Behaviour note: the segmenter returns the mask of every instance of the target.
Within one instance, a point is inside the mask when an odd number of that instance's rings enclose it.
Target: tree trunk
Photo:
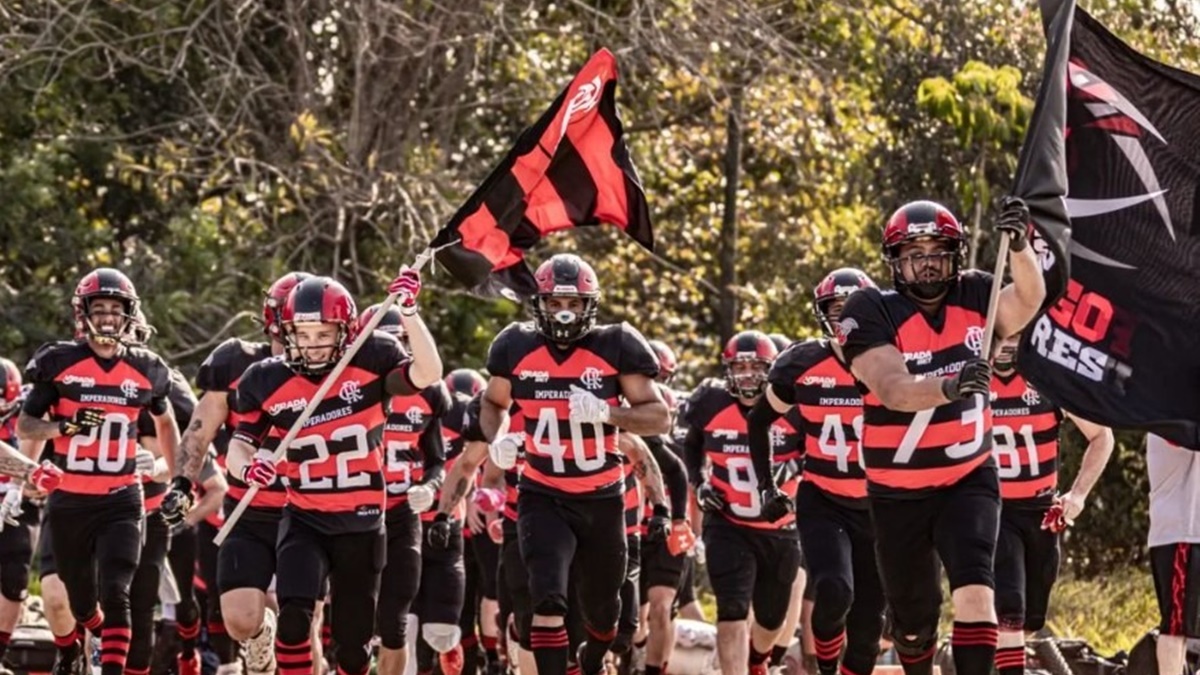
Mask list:
[[[741,85],[734,85],[730,97],[727,119],[727,142],[724,163],[725,180],[724,205],[720,236],[720,245],[718,258],[719,268],[719,286],[720,292],[718,318],[722,345],[734,334],[738,313],[738,307],[735,289],[737,282],[737,251],[738,229],[737,196],[740,179],[741,121],[743,95]]]

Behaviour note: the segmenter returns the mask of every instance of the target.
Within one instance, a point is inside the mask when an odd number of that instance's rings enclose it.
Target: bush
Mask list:
[[[1149,630],[1158,624],[1159,617],[1152,579],[1148,569],[1141,567],[1128,567],[1102,578],[1088,579],[1069,577],[1060,579],[1053,591],[1047,627],[1060,637],[1076,637],[1086,640],[1097,653],[1107,657],[1120,650],[1129,650]]]

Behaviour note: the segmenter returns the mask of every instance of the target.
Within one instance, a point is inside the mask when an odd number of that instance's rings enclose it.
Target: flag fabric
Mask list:
[[[1200,448],[1200,77],[1156,62],[1130,48],[1087,13],[1067,2],[1073,22],[1060,13],[1050,25],[1047,73],[1055,73],[1043,81],[1014,193],[1030,200],[1039,236],[1034,244],[1042,262],[1052,304],[1024,330],[1018,358],[1021,371],[1048,398],[1081,417],[1113,427],[1151,431],[1185,447]],[[1065,179],[1066,222],[1053,212],[1054,193]],[[1069,53],[1053,50],[1069,36]],[[1054,131],[1061,128],[1061,146]]]
[[[491,296],[500,293],[528,297],[537,290],[533,276],[524,259],[525,252],[550,233],[575,227],[610,224],[622,229],[644,247],[653,251],[653,233],[644,192],[627,150],[615,102],[618,69],[615,57],[605,48],[595,53],[537,122],[522,133],[511,150],[430,243],[440,266],[479,295]]]

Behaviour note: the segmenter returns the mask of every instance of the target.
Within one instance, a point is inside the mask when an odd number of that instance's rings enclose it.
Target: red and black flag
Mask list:
[[[1042,241],[1037,243],[1052,304],[1024,330],[1018,360],[1022,373],[1051,400],[1084,418],[1114,427],[1151,431],[1185,447],[1200,447],[1200,77],[1156,62],[1132,49],[1071,1],[1042,0],[1043,10],[1066,7],[1051,24],[1047,70],[1022,158],[1021,177],[1014,193],[1042,206],[1032,209]],[[1051,214],[1055,190],[1065,184],[1061,199],[1069,220]],[[1069,44],[1070,49],[1055,52],[1054,45]]]
[[[615,56],[605,48],[595,53],[537,122],[522,133],[512,149],[443,228],[430,245],[436,252],[436,260],[456,278],[480,294],[491,295],[506,288],[525,298],[537,291],[535,282],[523,254],[550,232],[605,223],[619,226],[644,247],[653,251],[653,235],[646,199],[623,139],[623,128],[616,111],[615,96],[618,72]]]

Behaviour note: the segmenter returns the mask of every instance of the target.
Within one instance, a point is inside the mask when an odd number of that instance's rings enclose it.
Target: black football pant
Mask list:
[[[154,611],[159,598],[159,587],[162,565],[165,559],[170,539],[169,529],[161,513],[156,510],[146,514],[145,527],[145,538],[139,563],[130,588],[131,640],[126,666],[126,675],[144,675],[149,672],[155,637]]]
[[[877,568],[873,535],[868,510],[848,507],[835,501],[810,482],[804,482],[798,488],[796,513],[802,549],[805,553],[809,577],[808,586],[813,593],[812,633],[815,639],[818,662],[822,673],[835,673],[844,643],[845,649],[842,664],[845,670],[854,675],[870,675],[879,651],[883,625],[884,596]]]
[[[131,633],[130,590],[142,549],[144,516],[141,489],[133,488],[114,495],[97,496],[93,499],[78,495],[55,493],[49,498],[48,523],[54,533],[52,543],[57,572],[66,587],[73,615],[79,623],[101,638],[101,675],[123,675],[129,650]]]
[[[281,675],[307,675],[313,671],[310,634],[315,603],[325,597],[325,579],[330,582],[332,640],[339,669],[348,675],[361,675],[367,672],[370,659],[369,643],[374,632],[377,600],[386,551],[386,535],[383,527],[373,531],[338,534],[323,534],[285,510],[281,520],[277,557],[281,561],[276,574],[276,588],[280,609],[277,631],[276,654]]]
[[[422,565],[421,546],[422,527],[418,516],[406,508],[394,510],[388,514],[386,566],[381,579],[377,612],[377,628],[383,648],[397,650],[405,647],[406,639],[407,617],[421,584]]]

